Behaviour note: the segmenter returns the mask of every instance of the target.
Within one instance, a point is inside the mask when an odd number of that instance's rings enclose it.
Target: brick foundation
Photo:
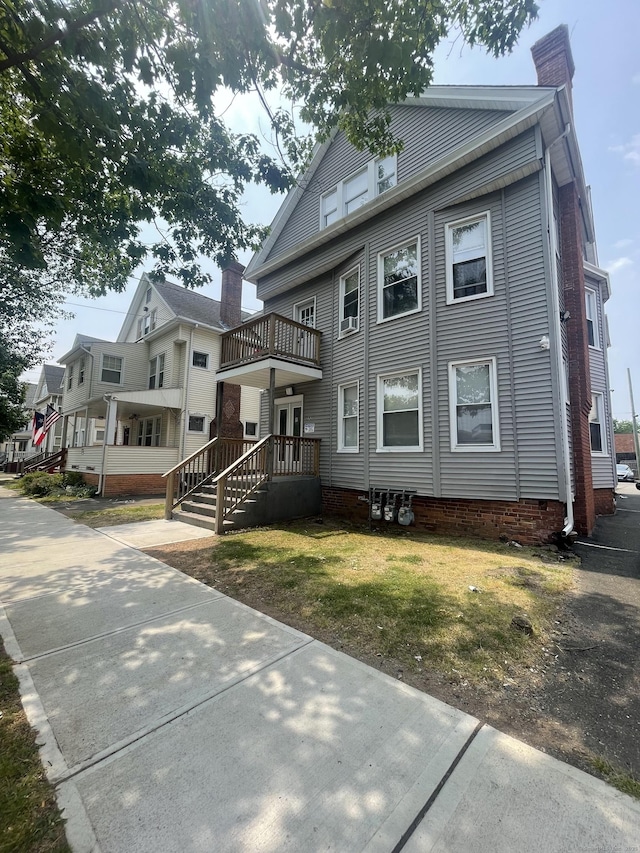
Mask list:
[[[594,502],[596,515],[609,515],[614,514],[616,508],[615,501],[615,493],[613,489],[594,489]]]
[[[105,481],[104,496],[109,497],[132,495],[153,495],[163,496],[166,491],[166,480],[159,474],[134,474],[128,475],[120,474],[106,475]],[[84,481],[88,484],[98,487],[100,477],[96,474],[83,472]]]
[[[559,502],[528,499],[517,501],[491,501],[435,498],[416,496],[413,501],[415,523],[409,529],[452,535],[471,535],[491,539],[506,537],[528,545],[535,545],[551,541],[554,535],[563,527],[565,515],[565,505]],[[368,520],[369,505],[358,498],[363,496],[363,491],[322,487],[323,512],[328,515],[334,515],[364,522]],[[373,522],[383,528],[391,523]]]

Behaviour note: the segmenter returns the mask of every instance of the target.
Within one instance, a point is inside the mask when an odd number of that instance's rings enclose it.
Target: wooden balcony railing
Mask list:
[[[320,332],[307,326],[277,314],[273,313],[257,318],[222,334],[221,369],[257,361],[272,356],[299,363],[320,367]]]

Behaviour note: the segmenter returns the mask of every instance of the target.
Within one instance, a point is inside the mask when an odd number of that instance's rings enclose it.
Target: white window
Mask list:
[[[85,365],[86,361],[85,358],[81,358],[79,365],[78,385],[84,384],[85,372]]]
[[[493,295],[492,265],[491,256],[491,233],[490,216],[488,212],[478,216],[470,217],[446,225],[446,266],[447,304],[475,299]]]
[[[597,320],[597,298],[596,294],[593,290],[585,289],[586,312],[588,341],[590,347],[599,348],[599,340]]]
[[[161,416],[156,417],[146,418],[139,421],[138,426],[137,442],[138,446],[160,446],[161,430]]]
[[[409,372],[378,376],[378,402],[377,447],[378,451],[422,451],[422,418],[421,371],[417,369]]]
[[[192,354],[192,365],[197,368],[208,369],[209,363],[209,354],[207,353],[196,351],[194,350]]]
[[[188,422],[188,431],[191,432],[203,433],[205,429],[205,415],[189,415]]]
[[[142,318],[139,322],[138,335],[140,338],[140,327],[143,336],[148,334],[156,328],[157,322],[157,310],[153,309],[152,311],[145,311],[145,312]]]
[[[73,382],[74,366],[73,364],[67,366],[67,390],[71,390]]]
[[[496,451],[500,449],[498,420],[496,358],[487,359],[450,363],[449,368],[451,435],[451,451]]]
[[[358,330],[359,326],[359,278],[360,276],[359,267],[350,271],[340,278],[340,336],[345,335]]]
[[[397,159],[395,154],[387,157],[371,160],[363,169],[341,181],[332,189],[321,197],[320,214],[320,225],[323,229],[340,218],[348,215],[358,209],[376,196],[380,195],[397,184]]]
[[[315,318],[316,310],[315,297],[294,305],[294,319],[299,323],[307,326],[311,328],[315,328]]]
[[[336,188],[322,197],[321,206],[321,226],[322,228],[326,227],[338,219],[338,194]]]
[[[250,438],[257,437],[257,432],[258,426],[257,422],[245,422],[245,436]]]
[[[338,452],[358,452],[359,446],[359,413],[358,382],[338,386],[338,410],[339,414],[338,425]]]
[[[122,378],[122,369],[123,361],[122,357],[103,354],[102,358],[101,381],[106,383],[121,384]]]
[[[378,256],[378,322],[415,312],[420,310],[421,303],[420,243],[419,239],[389,251]]]
[[[591,450],[592,454],[607,455],[606,439],[604,425],[604,399],[602,393],[592,393],[592,405],[589,420]]]
[[[149,389],[162,388],[164,384],[164,376],[165,354],[161,354],[150,360],[149,375]]]
[[[150,287],[146,289],[145,299],[145,303],[149,303],[151,299],[152,293],[152,288]]]

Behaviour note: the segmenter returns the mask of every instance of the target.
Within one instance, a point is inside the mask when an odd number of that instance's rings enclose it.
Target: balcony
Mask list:
[[[221,340],[221,363],[217,375],[218,380],[262,389],[270,386],[271,369],[275,370],[275,386],[279,387],[323,378],[320,363],[320,332],[314,329],[272,312],[248,322],[223,334]]]

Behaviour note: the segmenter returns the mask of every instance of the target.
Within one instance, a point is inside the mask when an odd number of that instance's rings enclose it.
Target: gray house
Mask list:
[[[422,529],[514,537],[525,543],[592,529],[596,514],[614,510],[615,466],[606,355],[607,331],[603,305],[609,296],[609,278],[598,265],[591,207],[573,124],[571,90],[573,66],[566,27],[557,28],[532,48],[540,85],[519,87],[432,87],[423,96],[392,107],[392,128],[405,145],[397,156],[375,158],[350,146],[340,132],[318,148],[309,169],[281,207],[269,237],[244,273],[264,302],[264,315],[223,336],[219,380],[272,390],[263,396],[262,432],[319,439],[319,465],[324,511],[366,518],[365,494],[412,491],[415,524]]]

